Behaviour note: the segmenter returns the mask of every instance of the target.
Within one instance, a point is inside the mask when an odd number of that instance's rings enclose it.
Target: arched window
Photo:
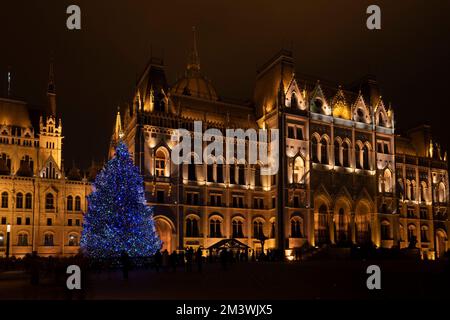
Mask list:
[[[422,181],[421,184],[421,200],[422,202],[426,202],[428,199],[426,191],[427,191],[427,183],[424,181]]]
[[[335,220],[336,240],[337,243],[347,241],[349,237],[348,236],[348,222],[346,214],[345,216],[345,212],[344,208],[339,208],[337,216],[336,214],[334,218]]]
[[[381,222],[381,239],[384,240],[390,240],[391,238],[391,232],[390,225],[389,221],[385,220]]]
[[[2,192],[1,197],[1,208],[8,208],[8,201],[9,199],[8,194],[5,190],[5,192]]]
[[[411,182],[410,180],[406,180],[406,198],[409,200],[413,199],[411,198],[412,188]]]
[[[384,192],[388,193],[392,192],[392,174],[390,170],[388,169],[386,169],[384,173]]]
[[[315,163],[319,163],[318,152],[318,144],[317,139],[314,135],[312,138],[311,145],[311,151],[312,161]]]
[[[292,92],[291,99],[291,107],[294,108],[298,108],[299,104],[298,105],[298,100],[297,96],[295,92]]]
[[[54,195],[50,193],[48,193],[46,194],[45,203],[45,207],[47,210],[51,210],[55,209],[54,199]]]
[[[17,192],[16,199],[16,208],[18,209],[22,209],[23,207],[23,194],[19,192],[18,194]]]
[[[363,169],[368,170],[370,170],[369,155],[369,149],[367,145],[364,145],[362,152],[363,152]]]
[[[410,242],[416,238],[416,229],[415,225],[412,225],[412,224],[408,226],[408,241]]]
[[[69,240],[68,245],[71,246],[78,246],[78,236],[73,234],[69,235]]]
[[[197,219],[194,217],[188,217],[186,220],[186,237],[199,237],[198,219]]]
[[[32,197],[31,193],[27,193],[25,197],[25,209],[31,209],[32,207]]]
[[[385,114],[383,112],[379,112],[378,115],[378,120],[377,118],[378,122],[377,120],[379,126],[381,126],[386,127],[387,125],[387,120]]]
[[[81,211],[81,200],[80,196],[76,196],[75,199],[75,211]]]
[[[315,220],[315,235],[317,240],[317,244],[323,244],[328,242],[329,238],[328,230],[327,217],[328,210],[326,205],[322,204],[319,208],[317,218],[317,220]]]
[[[28,234],[24,233],[20,233],[18,236],[18,246],[28,246]]]
[[[337,139],[334,143],[334,150],[335,166],[341,166],[340,155],[340,145],[338,140]]]
[[[361,169],[363,168],[361,164],[361,155],[363,152],[359,144],[356,144],[356,157],[355,155],[356,168]]]
[[[233,219],[232,224],[232,237],[235,238],[242,238],[244,237],[243,232],[243,222],[239,219]]]
[[[67,198],[67,210],[69,211],[73,211],[73,198],[70,194]]]
[[[404,241],[404,226],[401,224],[399,224],[399,239],[400,241]]]
[[[43,178],[50,179],[58,179],[59,177],[59,175],[58,175],[55,167],[53,163],[52,162],[48,162],[48,163],[46,166],[45,171],[43,174]]]
[[[324,164],[328,164],[328,143],[327,139],[323,138],[322,138],[320,143],[321,151],[321,163]]]
[[[210,237],[213,238],[218,238],[222,237],[221,228],[221,220],[218,218],[211,218],[210,221]]]
[[[424,225],[422,226],[421,227],[421,242],[426,242],[430,241],[428,239],[428,226]]]
[[[255,186],[257,186],[258,187],[262,185],[261,176],[261,172],[260,165],[255,165]]]
[[[188,180],[193,181],[197,181],[196,169],[195,160],[193,156],[192,155],[190,163],[188,165]]]
[[[342,145],[342,157],[343,161],[342,162],[344,167],[350,167],[349,156],[349,146],[347,142],[345,140]]]
[[[216,182],[219,183],[223,183],[224,181],[223,166],[224,168],[223,164],[217,164],[216,167]]]
[[[245,165],[241,164],[239,164],[238,167],[238,177],[239,181],[237,182],[241,185],[245,185],[246,184],[245,177]]]
[[[210,182],[214,182],[214,164],[206,164],[207,168],[207,181]]]
[[[357,206],[355,214],[356,238],[357,243],[362,244],[364,244],[370,242],[371,237],[369,223],[370,225],[370,217],[369,208],[367,204],[361,203]]]
[[[263,230],[263,222],[258,220],[253,222],[253,237],[257,239],[259,239],[264,235]]]
[[[158,148],[155,154],[155,174],[156,176],[165,177],[169,177],[170,175],[170,167],[169,154],[165,148],[161,147],[159,148]]]
[[[229,165],[229,183],[231,184],[235,184],[236,182],[236,163],[235,165],[234,163]]]
[[[438,202],[441,203],[445,203],[446,201],[446,190],[445,186],[443,182],[440,182],[438,188]]]
[[[53,234],[48,233],[44,235],[44,246],[53,246],[54,244],[53,238],[54,240]]]
[[[302,229],[302,223],[301,218],[297,217],[293,217],[291,220],[291,237],[294,238],[300,238],[304,237],[301,235],[303,234]]]
[[[411,200],[416,200],[416,186],[417,188],[415,180],[412,180],[411,183]]]
[[[293,180],[294,183],[304,183],[304,176],[305,172],[304,162],[302,158],[303,157],[297,156],[294,161]]]

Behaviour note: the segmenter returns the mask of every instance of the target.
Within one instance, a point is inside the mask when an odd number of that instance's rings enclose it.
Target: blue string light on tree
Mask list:
[[[143,181],[138,169],[132,162],[126,144],[120,141],[116,149],[115,157],[109,161],[97,176],[94,183],[93,192],[88,198],[89,203],[87,212],[84,217],[83,228],[80,244],[83,253],[90,257],[118,257],[125,251],[130,257],[145,256],[151,256],[161,248],[161,242],[155,229],[152,209],[145,204]]]

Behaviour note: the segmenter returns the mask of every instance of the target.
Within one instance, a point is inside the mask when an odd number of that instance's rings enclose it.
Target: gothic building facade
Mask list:
[[[313,246],[330,245],[343,246],[371,244],[384,248],[405,247],[415,238],[423,258],[439,258],[449,248],[448,233],[448,174],[446,157],[432,138],[429,127],[414,128],[405,138],[396,134],[393,109],[387,106],[380,95],[377,83],[372,77],[367,77],[356,85],[342,88],[296,76],[292,53],[282,50],[258,71],[252,103],[241,103],[220,97],[211,82],[202,74],[194,35],[194,44],[184,76],[171,85],[167,81],[162,61],[152,58],[138,81],[134,98],[122,115],[118,112],[110,152],[111,157],[119,135],[123,136],[144,178],[147,202],[153,207],[158,232],[168,251],[190,247],[209,248],[226,239],[234,239],[256,251],[261,250],[264,238],[264,249],[278,248],[290,255],[293,250],[307,244]],[[203,129],[216,128],[225,132],[226,128],[280,129],[279,173],[272,176],[260,175],[261,167],[243,162],[222,165],[216,156],[211,164],[174,164],[171,160],[171,151],[175,145],[170,136],[180,127],[193,131],[194,121],[202,121]],[[191,152],[192,160],[202,156]]]
[[[63,145],[62,122],[56,115],[56,94],[53,75],[51,70],[47,93],[48,105],[44,107],[35,107],[24,102],[10,97],[0,99],[0,194],[1,198],[0,213],[0,256],[6,255],[20,257],[33,252],[43,256],[51,256],[72,255],[78,253],[83,217],[82,213],[87,209],[86,197],[92,188],[86,178],[82,178],[78,169],[74,168],[66,174],[63,167],[62,150]]]

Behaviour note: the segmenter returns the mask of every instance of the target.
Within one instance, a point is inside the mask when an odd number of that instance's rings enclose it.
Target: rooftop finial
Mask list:
[[[51,114],[56,117],[56,93],[55,82],[54,71],[53,56],[50,61],[49,70],[49,75],[47,91],[48,103],[50,110]]]
[[[192,27],[193,39],[193,46],[190,54],[189,61],[187,66],[187,70],[190,71],[199,71],[200,69],[200,65],[198,53],[196,35],[196,30],[195,26]]]
[[[121,122],[120,108],[118,105],[117,109],[116,122],[114,131],[114,135],[115,141],[117,141],[123,138],[124,134],[123,134]]]

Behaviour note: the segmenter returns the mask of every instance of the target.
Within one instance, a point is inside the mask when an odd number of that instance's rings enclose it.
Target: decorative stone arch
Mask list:
[[[294,157],[293,157],[287,160],[289,161],[288,168],[288,182],[291,183],[304,183],[304,177],[306,169],[306,165],[305,167],[306,162],[301,153],[297,153]]]
[[[185,216],[184,221],[184,233],[186,237],[198,237],[200,233],[201,218],[198,214],[193,212],[190,212]]]
[[[176,247],[176,231],[175,224],[167,217],[163,215],[158,215],[154,216],[155,228],[158,235],[161,241],[162,241],[162,245],[161,249],[162,251],[166,250],[171,253]]]
[[[405,239],[405,229],[403,224],[401,223],[399,223],[399,231],[398,229],[399,235],[399,239],[400,241],[404,241]]]
[[[407,227],[408,236],[407,237],[408,242],[411,242],[413,240],[413,236],[417,238],[417,227],[415,223],[409,223]]]
[[[439,228],[435,230],[436,240],[436,254],[438,258],[443,258],[448,249],[448,240],[447,233],[443,228]]]
[[[60,170],[55,160],[51,154],[48,159],[45,162],[39,174],[40,178],[53,179],[60,179],[62,175]]]
[[[430,229],[428,225],[426,224],[421,224],[420,229],[420,241],[423,242],[428,242],[430,241],[429,232]]]
[[[231,219],[232,237],[235,238],[242,238],[246,235],[245,234],[244,230],[246,225],[246,218],[241,214],[236,214],[231,217]]]
[[[375,118],[375,123],[378,127],[379,126],[390,128],[391,126],[388,115],[386,111],[385,107],[381,99],[380,100],[377,106],[376,105]]]
[[[269,239],[270,238],[275,238],[276,236],[276,217],[273,216],[269,218],[268,221],[270,225]]]
[[[257,239],[263,235],[265,236],[266,234],[265,230],[266,228],[266,220],[263,216],[259,215],[253,217],[251,222],[252,230],[252,237]]]
[[[387,167],[382,171],[382,173],[379,177],[379,192],[392,193],[393,191],[393,174],[391,170]]]
[[[311,112],[324,114],[327,115],[331,115],[331,107],[330,107],[324,94],[319,83],[318,82],[312,94],[312,98],[310,101],[310,108]]]
[[[364,198],[360,198],[357,202],[355,206],[355,241],[359,244],[367,244],[371,242],[371,228],[372,230],[371,221],[371,212],[374,212],[373,203],[369,200]]]
[[[311,136],[310,142],[311,148],[311,158],[313,162],[320,162],[320,146],[321,136],[316,132],[314,132]]]
[[[330,220],[330,209],[332,206],[332,201],[330,196],[326,192],[326,190],[321,191],[323,192],[317,194],[314,198],[314,240],[313,238],[314,244],[318,246],[329,243],[330,239],[330,230],[329,226]],[[321,189],[324,189],[322,185],[321,184]]]
[[[46,246],[54,246],[55,244],[55,232],[51,231],[52,230],[48,230],[43,232],[43,241],[44,241],[43,245]]]
[[[437,200],[439,203],[443,203],[447,201],[447,192],[445,184],[443,181],[440,181],[437,186]]]
[[[392,238],[392,232],[391,223],[387,218],[383,218],[380,223],[381,229],[381,240],[391,240]]]
[[[187,180],[198,181],[203,181],[204,177],[204,173],[202,171],[203,166],[199,166],[202,162],[202,158],[194,152],[191,152],[184,156],[183,163],[183,179]],[[199,161],[199,164],[195,163]]]
[[[420,200],[424,202],[428,202],[429,201],[428,192],[428,185],[426,181],[422,180],[421,182],[420,180]]]
[[[224,224],[224,219],[223,215],[217,212],[213,212],[215,213],[211,213],[208,217],[209,229],[209,235],[211,238],[216,237],[222,237],[224,231],[224,227],[223,222]]]
[[[357,98],[353,106],[353,120],[355,121],[364,123],[369,124],[372,122],[370,110],[367,107],[364,100],[363,96],[360,94]]]
[[[303,216],[300,212],[296,212],[291,215],[290,220],[290,238],[303,238],[305,234],[304,229],[304,221]]]
[[[318,151],[319,151],[318,158],[319,158],[321,163],[324,164],[329,164],[329,152],[330,138],[326,133],[322,135],[319,142],[319,146]]]
[[[17,233],[17,245],[20,246],[29,246],[30,244],[30,234],[27,230],[23,229],[20,229]]]
[[[157,147],[155,147],[154,157],[155,163],[155,169],[154,174],[155,176],[159,176],[170,177],[171,171],[171,161],[169,148],[165,145],[160,145]]]
[[[74,231],[69,231],[68,234],[67,242],[68,246],[79,246],[80,238],[80,234],[78,232]]]
[[[334,203],[333,218],[333,231],[332,229],[333,241],[336,243],[345,243],[351,240],[351,218],[353,206],[353,202],[350,197],[346,193],[346,189],[342,195],[338,196]]]
[[[299,88],[296,80],[295,79],[295,74],[293,74],[285,94],[285,104],[287,107],[300,109],[301,110],[305,110],[306,108],[306,104]]]

